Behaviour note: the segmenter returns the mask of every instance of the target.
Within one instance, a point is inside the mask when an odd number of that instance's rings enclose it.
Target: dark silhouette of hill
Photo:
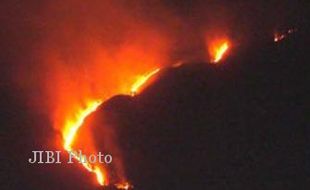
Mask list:
[[[307,145],[309,121],[306,115],[306,103],[309,98],[309,75],[308,64],[309,56],[306,52],[307,45],[304,39],[306,33],[299,32],[278,43],[273,43],[272,39],[255,44],[248,48],[238,49],[220,65],[212,65],[205,63],[193,63],[185,64],[178,68],[168,69],[162,72],[160,78],[139,95],[133,98],[122,96],[113,98],[103,106],[104,114],[117,130],[117,138],[122,149],[127,174],[137,189],[157,190],[184,189],[204,190],[209,189],[296,189],[298,185],[307,185],[307,171],[309,171]]]

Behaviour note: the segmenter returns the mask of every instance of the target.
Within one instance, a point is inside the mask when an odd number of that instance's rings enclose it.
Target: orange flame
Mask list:
[[[74,150],[82,149],[85,155],[96,153],[98,149],[104,147],[107,151],[121,153],[116,138],[106,138],[98,143],[93,135],[93,128],[87,127],[87,122],[83,124],[85,118],[98,107],[100,103],[95,100],[106,100],[118,94],[126,94],[139,93],[143,84],[152,76],[146,76],[135,78],[140,74],[162,66],[169,61],[172,40],[166,31],[153,25],[148,18],[143,18],[140,22],[136,22],[136,13],[129,10],[127,3],[105,1],[86,3],[79,1],[64,1],[60,5],[47,3],[43,5],[45,23],[52,23],[51,28],[47,27],[40,31],[42,38],[38,39],[36,51],[32,51],[35,65],[29,69],[26,64],[21,64],[21,75],[17,82],[28,89],[38,88],[40,93],[36,93],[35,98],[31,98],[32,102],[39,107],[44,106],[44,110],[55,130],[61,134],[60,140],[58,135],[55,144],[71,153],[74,160],[78,159],[79,154],[72,154]],[[96,175],[99,184],[108,185],[110,181],[114,183],[127,181],[122,158],[120,155],[113,167],[107,168],[98,163],[82,163],[84,168]],[[109,133],[103,133],[109,129],[102,127],[102,136],[108,137]],[[66,14],[66,10],[71,7],[77,7],[70,14]],[[55,14],[60,15],[58,20],[53,19]],[[85,5],[91,11],[84,12]],[[77,30],[77,26],[80,26],[86,30]],[[109,175],[108,169],[113,170],[113,174]]]
[[[223,57],[229,48],[229,41],[226,39],[219,39],[221,40],[216,40],[209,44],[209,53],[211,57],[211,62],[214,63],[218,63]]]
[[[76,134],[78,130],[83,124],[86,117],[97,109],[97,108],[101,103],[101,101],[90,101],[86,106],[86,108],[77,112],[75,118],[68,120],[67,121],[65,125],[63,133],[64,143],[64,149],[72,154],[75,159],[79,161],[80,161],[81,157],[77,156],[79,155],[73,151],[72,146],[74,140],[76,136]],[[100,185],[106,185],[106,178],[103,172],[99,167],[100,166],[94,166],[87,162],[80,162],[88,171],[93,173],[96,174],[97,180]]]
[[[67,150],[72,151],[71,146],[74,140],[75,135],[76,133],[83,123],[85,118],[91,113],[94,112],[101,103],[101,101],[91,101],[86,105],[86,109],[82,110],[79,110],[76,114],[75,118],[72,119],[67,121],[65,125],[63,133],[64,141],[64,148]]]
[[[128,190],[132,188],[133,188],[133,186],[126,182],[125,183],[121,183],[115,184],[115,186],[117,189],[124,190]]]
[[[97,101],[93,100],[95,101],[89,101],[87,104],[85,109],[81,109],[77,111],[74,118],[71,118],[67,120],[66,121],[63,132],[64,144],[64,149],[74,156],[72,157],[79,161],[80,161],[81,157],[75,152],[73,150],[72,145],[76,137],[76,135],[79,129],[83,124],[86,117],[95,111],[102,103],[102,101]],[[108,185],[107,178],[105,174],[100,168],[99,166],[90,164],[90,163],[83,161],[85,162],[80,162],[88,171],[94,173],[96,176],[98,183],[103,186]],[[136,77],[138,78],[133,85],[132,84],[130,95],[134,95],[139,92],[140,88],[153,76],[160,71],[160,68],[158,68],[154,70],[145,75],[140,75],[142,76]],[[126,190],[132,187],[128,182],[124,182],[126,183],[119,183],[115,184],[116,188]]]
[[[136,82],[132,85],[131,90],[131,95],[134,95],[141,90],[141,87],[153,76],[160,71],[160,68],[158,68],[154,70],[145,75],[138,76]]]

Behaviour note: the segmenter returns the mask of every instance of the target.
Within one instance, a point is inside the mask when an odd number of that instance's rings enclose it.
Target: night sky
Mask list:
[[[201,1],[134,1],[116,0],[111,6],[126,12],[139,22],[143,22],[165,34],[171,40],[168,59],[155,81],[135,97],[118,95],[105,102],[93,115],[95,119],[91,125],[94,138],[98,147],[105,149],[103,124],[112,128],[116,133],[124,164],[126,174],[130,182],[139,190],[153,190],[260,189],[305,189],[310,184],[309,119],[308,112],[309,90],[309,29],[307,8],[309,3],[298,1]],[[55,139],[59,132],[55,130],[47,112],[48,101],[40,82],[49,78],[50,74],[39,60],[38,55],[46,39],[51,38],[49,44],[62,48],[67,45],[64,39],[72,37],[59,35],[58,24],[63,18],[67,18],[66,22],[73,22],[79,32],[74,37],[99,30],[103,33],[111,34],[104,28],[84,29],[86,21],[92,22],[98,15],[91,12],[102,3],[98,1],[88,2],[84,9],[79,0],[76,7],[68,6],[76,3],[72,1],[55,1],[55,5],[64,7],[64,15],[52,14],[53,1],[21,1],[16,0],[0,2],[0,130],[1,153],[0,158],[0,190],[35,189],[103,189],[97,185],[93,175],[87,172],[78,165],[31,165],[27,162],[32,150],[56,150]],[[206,34],[211,36],[220,32],[229,36],[234,45],[223,62],[217,65],[208,63],[201,34]],[[278,43],[274,43],[273,38],[274,31],[285,31],[295,27],[297,31]],[[104,24],[111,23],[112,32],[119,25],[112,22],[114,18],[100,18]],[[118,43],[118,39],[112,35],[110,40],[101,43]],[[178,60],[184,64],[177,68],[169,67]],[[117,30],[117,34],[124,38],[129,36]],[[65,51],[70,55],[72,48]]]

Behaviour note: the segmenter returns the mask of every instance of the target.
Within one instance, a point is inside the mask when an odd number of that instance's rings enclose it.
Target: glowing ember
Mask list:
[[[101,101],[90,101],[84,110],[79,110],[76,114],[75,118],[71,119],[66,122],[63,134],[64,140],[64,149],[72,154],[75,159],[79,161],[80,161],[81,157],[75,152],[73,151],[72,146],[75,137],[78,130],[83,124],[84,121],[86,117],[97,109],[97,108],[101,103]],[[88,171],[96,174],[97,180],[100,185],[105,185],[105,182],[106,178],[104,174],[98,166],[94,166],[87,162],[80,162]]]
[[[285,37],[285,35],[283,34],[275,33],[274,36],[274,42],[278,42],[284,39]]]
[[[183,65],[183,62],[180,61],[175,63],[172,65],[172,68],[177,68]]]
[[[295,28],[290,28],[292,29],[288,29],[287,31],[280,33],[282,32],[278,32],[274,33],[274,42],[276,42],[276,43],[281,41],[286,38],[287,38],[287,36],[291,34],[296,32],[298,30]]]
[[[225,39],[220,39],[222,40],[216,40],[209,44],[209,53],[211,57],[211,62],[214,63],[218,63],[223,57],[229,48],[229,41]]]
[[[131,95],[135,95],[140,89],[143,85],[144,84],[153,76],[161,70],[158,68],[145,75],[139,76],[135,83],[132,85],[131,90]]]
[[[128,190],[133,188],[133,186],[126,182],[125,183],[121,183],[115,184],[115,186],[117,189],[124,190]]]

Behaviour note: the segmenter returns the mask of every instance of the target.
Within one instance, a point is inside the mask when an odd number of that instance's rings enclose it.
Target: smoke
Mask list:
[[[66,70],[73,71],[70,75],[82,76],[94,81],[96,76],[101,75],[100,79],[109,78],[109,84],[104,80],[105,85],[114,86],[113,82],[120,81],[129,83],[131,79],[122,80],[127,72],[137,73],[141,71],[147,72],[149,68],[181,60],[205,59],[206,55],[205,40],[214,36],[227,36],[240,44],[247,40],[255,39],[264,32],[272,34],[274,29],[285,25],[302,24],[306,17],[304,17],[305,7],[301,2],[294,2],[274,0],[269,2],[249,1],[204,1],[200,0],[192,1],[162,1],[158,0],[144,1],[132,1],[124,0],[108,1],[96,0],[88,1],[74,0],[57,1],[46,0],[38,2],[33,0],[25,1],[16,0],[12,1],[1,1],[0,15],[2,43],[0,47],[2,60],[1,67],[1,77],[7,80],[17,82],[19,87],[30,89],[35,86],[36,91],[46,92],[40,87],[45,86],[44,81],[54,78],[54,73],[71,78]],[[122,73],[115,74],[110,78],[111,72],[117,66]],[[116,88],[121,88],[124,92],[126,84],[122,85],[118,84]],[[111,94],[109,88],[105,86],[105,94]],[[102,86],[98,79],[95,86]],[[100,72],[96,71],[100,67]],[[63,70],[63,74],[58,70]],[[94,71],[97,75],[92,75]]]
[[[155,27],[158,18],[150,16],[136,9],[137,5],[125,2],[97,1],[88,2],[82,1],[54,1],[47,4],[39,20],[42,25],[42,37],[38,46],[39,50],[37,56],[39,69],[36,74],[40,75],[42,89],[53,125],[57,131],[62,131],[67,120],[75,117],[76,112],[84,108],[90,102],[96,100],[103,101],[117,94],[128,94],[138,75],[163,66],[169,61],[168,55],[170,50],[171,42],[165,29],[160,27]],[[83,129],[83,134],[78,136],[77,143],[82,144],[76,148],[85,148],[90,153],[96,151],[95,140],[90,138],[89,131]],[[115,162],[118,178],[124,179],[121,163],[119,157]],[[118,151],[117,147],[109,140],[109,150]],[[163,13],[159,16],[164,20],[164,9],[159,6],[155,11]],[[102,134],[103,138],[107,138],[108,134]]]

